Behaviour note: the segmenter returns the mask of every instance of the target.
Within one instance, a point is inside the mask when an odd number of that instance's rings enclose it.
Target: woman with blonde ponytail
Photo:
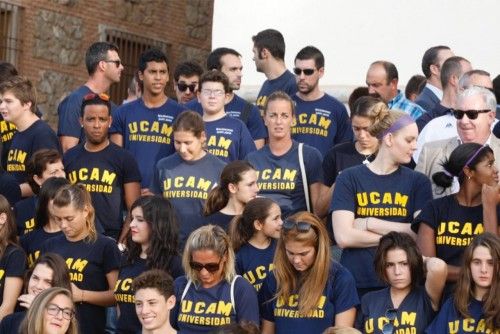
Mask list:
[[[381,101],[371,108],[376,121],[368,128],[369,134],[379,139],[379,148],[376,158],[370,163],[356,166],[346,170],[337,178],[330,209],[332,213],[333,229],[336,241],[343,250],[340,262],[346,266],[354,276],[360,297],[367,292],[382,288],[386,285],[377,278],[373,264],[375,251],[381,237],[391,231],[408,233],[415,239],[415,235],[410,228],[413,219],[419,212],[427,200],[432,198],[430,181],[426,176],[401,165],[409,163],[416,148],[416,140],[419,133],[414,119],[404,112],[390,109]]]
[[[94,209],[91,203],[90,195],[82,185],[65,185],[57,191],[51,206],[51,213],[64,234],[45,241],[41,253],[53,252],[62,256],[66,263],[70,272],[73,300],[77,304],[76,314],[82,333],[104,333],[106,320],[106,306],[115,305],[113,290],[117,280],[120,255],[116,243],[113,239],[101,235],[96,232],[94,220]]]

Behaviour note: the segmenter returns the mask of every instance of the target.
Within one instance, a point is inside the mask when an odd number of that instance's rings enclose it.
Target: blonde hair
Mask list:
[[[275,254],[274,261],[275,266],[274,273],[277,283],[277,290],[275,298],[282,298],[286,301],[294,291],[298,291],[298,299],[299,311],[301,315],[305,315],[316,307],[326,285],[328,278],[331,264],[330,255],[330,244],[327,230],[322,222],[316,215],[304,211],[294,214],[286,220],[294,222],[304,222],[310,224],[311,228],[307,232],[298,231],[295,227],[288,231],[282,229]],[[297,276],[297,272],[288,258],[285,247],[288,241],[300,242],[315,248],[315,259],[311,267],[305,271],[300,279]]]
[[[398,110],[390,110],[387,105],[383,102],[378,102],[371,108],[370,113],[374,120],[373,124],[368,128],[368,132],[369,132],[371,136],[381,139],[382,134],[388,130],[398,119],[404,116],[408,116],[408,114],[402,111]]]
[[[23,334],[43,333],[44,321],[44,313],[46,310],[48,304],[58,295],[64,295],[72,302],[72,310],[76,311],[72,299],[72,295],[70,291],[64,288],[58,287],[52,287],[41,292],[33,301],[23,321],[20,326],[20,333]],[[78,334],[78,327],[76,317],[73,316],[68,327],[67,334]]]
[[[226,233],[220,226],[212,225],[206,225],[197,229],[191,233],[186,243],[182,258],[182,265],[187,277],[196,284],[200,283],[197,272],[190,267],[190,263],[192,259],[192,252],[200,250],[211,250],[217,254],[222,260],[222,257],[226,256],[226,260],[223,267],[222,276],[228,283],[231,283],[236,274],[235,269],[235,255],[230,243],[229,237]]]
[[[97,233],[95,225],[95,212],[90,195],[83,184],[64,185],[58,190],[53,200],[53,205],[57,207],[62,207],[71,206],[76,209],[82,211],[87,207],[88,213],[86,220],[86,227],[89,235],[85,239],[89,242],[95,242],[97,239]]]

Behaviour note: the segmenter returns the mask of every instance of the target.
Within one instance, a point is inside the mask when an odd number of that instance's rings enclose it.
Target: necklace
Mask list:
[[[369,158],[371,158],[372,157],[374,153],[370,153],[372,154],[366,155],[362,154],[365,158],[362,163],[365,165],[366,165],[370,163]]]

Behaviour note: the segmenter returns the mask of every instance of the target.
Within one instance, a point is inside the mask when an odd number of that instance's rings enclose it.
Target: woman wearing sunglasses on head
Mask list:
[[[75,306],[72,300],[71,292],[65,288],[57,287],[53,287],[42,291],[34,300],[21,326],[20,333],[23,334],[79,334],[78,327],[75,317]]]
[[[410,228],[412,219],[432,196],[430,182],[426,176],[401,165],[409,163],[415,150],[418,131],[414,119],[404,112],[388,109],[384,103],[380,102],[373,107],[375,121],[368,129],[369,133],[379,139],[379,148],[376,158],[372,162],[346,169],[337,177],[331,207],[334,236],[338,244],[343,250],[340,262],[345,265],[354,276],[360,297],[367,292],[383,288],[385,284],[378,279],[373,267],[374,253],[381,237],[391,231],[406,232],[414,235]]]
[[[29,309],[35,297],[45,290],[52,287],[61,287],[70,290],[71,288],[69,273],[66,263],[62,257],[53,253],[46,253],[38,258],[31,269],[28,270],[25,277],[25,291],[18,299],[20,306]],[[6,316],[0,323],[0,333],[19,333],[20,324],[26,316],[27,310],[23,310]]]
[[[344,267],[330,258],[330,245],[328,235],[323,223],[314,215],[307,212],[299,212],[285,220],[283,224],[274,259],[275,268],[267,276],[259,292],[259,300],[263,334],[286,333],[321,333],[332,325],[353,327],[356,311],[355,307],[359,304],[353,277]]]
[[[182,262],[186,275],[175,279],[175,286],[176,306],[170,315],[174,326],[181,333],[210,333],[215,329],[245,320],[258,324],[259,320],[257,296],[255,291],[248,281],[235,273],[235,256],[230,244],[229,238],[222,228],[212,225],[207,225],[196,230],[189,236],[184,250]]]
[[[94,211],[89,194],[83,185],[65,185],[57,191],[51,206],[51,212],[64,234],[50,239],[43,244],[41,254],[52,252],[61,255],[65,260],[70,272],[72,287],[73,300],[78,303],[76,308],[80,329],[84,333],[104,333],[106,320],[105,313],[106,307],[115,305],[113,290],[117,280],[120,254],[114,239],[97,234],[94,220]]]
[[[499,304],[500,296],[500,240],[498,236],[487,232],[475,237],[465,251],[463,257],[463,263],[458,278],[455,290],[452,296],[445,301],[436,317],[425,332],[429,334],[444,333],[464,334],[469,333],[500,333],[500,308]]]
[[[364,295],[361,301],[361,310],[358,316],[358,328],[367,333],[387,334],[398,333],[407,333],[418,334],[423,332],[438,310],[446,278],[446,263],[440,259],[422,257],[414,240],[407,233],[390,232],[381,238],[375,257],[375,269],[380,279],[387,283],[388,287],[378,291],[370,292]],[[420,285],[425,277],[425,286]]]
[[[202,117],[198,113],[191,111],[185,111],[178,116],[173,125],[173,136],[176,153],[160,160],[156,166],[151,189],[155,194],[161,194],[170,201],[175,208],[180,227],[179,238],[179,248],[183,250],[183,245],[191,232],[203,225],[204,221],[202,213],[204,204],[210,190],[216,186],[225,163],[213,155],[205,151],[205,147],[207,138]]]
[[[168,273],[175,278],[184,274],[177,248],[178,224],[175,215],[175,210],[170,202],[160,196],[142,196],[131,205],[131,216],[130,231],[127,241],[127,251],[123,258],[114,292],[119,310],[119,315],[117,323],[117,331],[122,334],[131,333],[136,333],[140,330],[141,326],[135,310],[134,293],[131,289],[132,280],[145,271],[151,269],[160,269]]]
[[[413,230],[417,232],[417,243],[424,256],[435,256],[444,260],[448,265],[448,282],[445,295],[450,294],[459,274],[462,261],[463,252],[473,237],[486,231],[497,233],[498,224],[497,217],[499,196],[498,185],[498,171],[495,165],[495,158],[490,147],[474,143],[465,143],[454,149],[449,158],[442,165],[445,171],[434,173],[433,182],[444,190],[451,186],[455,177],[458,178],[460,187],[457,193],[432,200],[425,205],[412,226]]]
[[[219,225],[226,231],[228,231],[229,224],[234,217],[242,214],[246,204],[257,196],[259,190],[257,184],[257,174],[253,166],[246,161],[236,160],[227,164],[222,171],[219,184],[211,190],[205,204],[204,213],[207,224]]]

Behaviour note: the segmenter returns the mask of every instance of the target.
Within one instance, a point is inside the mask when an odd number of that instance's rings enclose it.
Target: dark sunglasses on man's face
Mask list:
[[[194,93],[196,91],[197,85],[198,84],[194,84],[188,85],[185,83],[181,83],[183,82],[179,83],[178,82],[177,86],[179,90],[179,91],[184,92],[187,90],[185,89],[189,89],[191,93]]]
[[[467,115],[468,118],[472,120],[477,119],[479,114],[482,113],[486,113],[492,111],[488,109],[478,110],[464,110],[452,109],[452,112],[455,118],[458,119],[462,119],[464,115]]]
[[[104,62],[109,63],[114,63],[117,68],[120,67],[121,64],[121,60],[104,60]]]
[[[315,70],[316,69],[308,69],[294,68],[293,70],[295,74],[295,75],[299,76],[303,73],[307,76],[309,76],[313,74]]]

